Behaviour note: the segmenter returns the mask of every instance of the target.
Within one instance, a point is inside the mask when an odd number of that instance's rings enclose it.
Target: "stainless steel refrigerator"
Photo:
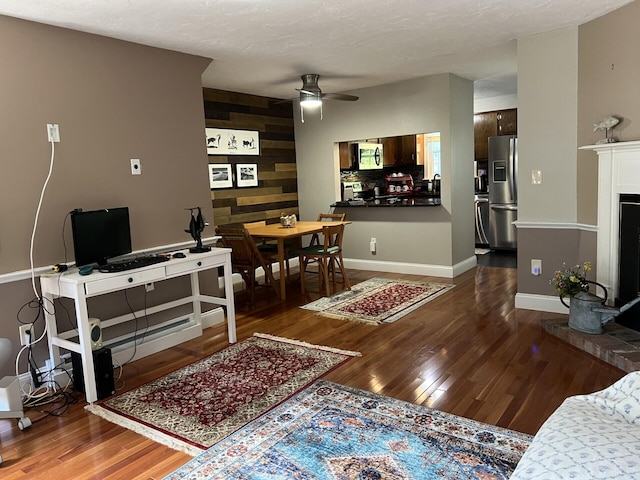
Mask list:
[[[513,224],[517,219],[517,166],[518,162],[517,143],[517,137],[509,135],[489,137],[488,141],[489,155],[488,167],[489,173],[489,244],[491,249],[505,249],[512,250],[517,248],[516,228]]]

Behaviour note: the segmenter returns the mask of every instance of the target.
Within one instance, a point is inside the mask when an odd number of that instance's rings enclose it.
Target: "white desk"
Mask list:
[[[144,310],[101,322],[103,328],[123,323],[147,314],[151,314],[188,304],[192,304],[194,323],[185,328],[181,335],[175,335],[174,343],[163,343],[164,348],[202,335],[201,313],[201,302],[226,306],[229,343],[236,343],[235,307],[234,303],[232,277],[231,249],[213,247],[210,252],[191,254],[184,250],[186,258],[173,258],[165,262],[137,269],[114,273],[103,273],[96,271],[89,275],[80,276],[77,269],[54,275],[43,275],[40,280],[43,298],[48,300],[45,304],[45,316],[51,362],[55,365],[60,364],[60,348],[81,354],[86,398],[87,402],[96,402],[97,394],[94,373],[94,365],[90,339],[89,316],[87,298],[105,294],[164,280],[189,275],[191,282],[191,296],[148,308]],[[77,334],[75,330],[59,333],[54,310],[51,306],[54,298],[65,297],[74,300],[77,323]],[[214,297],[200,294],[198,272],[223,266],[224,273],[225,297]],[[77,337],[77,341],[68,340]]]

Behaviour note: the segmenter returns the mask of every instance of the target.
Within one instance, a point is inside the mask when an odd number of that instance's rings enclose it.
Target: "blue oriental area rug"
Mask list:
[[[531,436],[361,390],[318,379],[314,384],[218,443],[170,475],[164,480],[193,479],[265,479],[393,480],[398,479],[508,479],[531,440]]]

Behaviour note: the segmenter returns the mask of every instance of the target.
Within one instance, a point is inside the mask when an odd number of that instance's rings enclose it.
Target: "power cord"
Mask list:
[[[144,299],[143,314],[146,324],[144,330],[141,334],[141,339],[138,334],[139,326],[139,317],[136,316],[135,311],[128,298],[127,289],[123,291],[128,308],[134,319],[135,323],[133,347],[133,351],[130,357],[122,363],[115,366],[118,370],[118,374],[114,379],[115,382],[120,382],[123,371],[123,367],[128,364],[134,359],[137,352],[138,340],[140,340],[140,344],[144,343],[145,338],[150,325],[149,324],[149,320],[147,312],[147,290],[144,291]],[[122,384],[124,388],[124,382]]]
[[[17,322],[23,325],[30,325],[26,333],[27,337],[26,344],[22,346],[17,355],[15,363],[16,376],[20,377],[19,367],[20,359],[23,353],[27,352],[27,359],[28,371],[33,382],[20,385],[21,392],[26,399],[39,398],[44,395],[48,395],[48,387],[40,388],[44,383],[41,378],[44,373],[38,371],[37,363],[33,354],[33,346],[42,340],[46,335],[46,327],[44,317],[45,308],[44,305],[45,298],[34,299],[24,304],[19,310],[17,314]],[[26,320],[22,318],[28,310],[26,309],[36,309],[35,317]],[[42,324],[42,333],[37,337],[38,324]],[[28,389],[24,386],[28,384]]]
[[[42,205],[45,192],[53,171],[55,155],[55,144],[52,138],[50,142],[51,146],[51,153],[50,164],[48,174],[42,188],[35,216],[30,245],[30,255],[31,277],[32,287],[36,298],[40,299],[40,295],[35,284],[35,269],[33,255],[34,244],[37,228],[39,216]]]
[[[37,322],[41,319],[44,323],[44,313],[45,309],[43,299],[37,289],[35,279],[34,246],[40,212],[42,207],[44,197],[47,187],[52,175],[55,157],[55,144],[52,138],[50,141],[51,151],[49,170],[41,191],[35,215],[33,227],[30,242],[30,259],[31,283],[35,298],[22,306],[17,313],[18,320],[22,325],[30,324],[27,344],[20,349],[16,357],[15,367],[16,371],[16,376],[20,377],[19,368],[19,361],[21,356],[25,351],[27,352],[28,370],[31,375],[35,390],[30,386],[29,391],[25,391],[23,385],[20,386],[23,394],[27,399],[38,398],[44,394],[40,390],[41,382],[37,370],[37,366],[33,357],[33,346],[43,340],[46,335],[46,324],[43,326],[42,333],[39,337],[35,338],[35,330]],[[38,309],[35,318],[31,321],[25,322],[20,319],[21,314],[26,307]]]

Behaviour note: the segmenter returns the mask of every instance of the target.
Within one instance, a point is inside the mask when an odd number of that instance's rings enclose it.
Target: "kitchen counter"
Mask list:
[[[337,202],[331,205],[331,207],[340,208],[351,208],[374,207],[432,207],[441,205],[441,199],[438,197],[414,196],[392,196],[390,195],[362,201],[355,201]]]

